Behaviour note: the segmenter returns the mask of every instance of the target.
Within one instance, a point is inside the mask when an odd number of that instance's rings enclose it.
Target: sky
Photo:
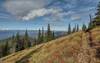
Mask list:
[[[40,28],[44,27],[45,30],[47,26],[47,24],[50,24],[53,31],[54,30],[67,30],[68,26],[69,22],[73,28],[77,23],[81,28],[82,24],[86,24],[87,25],[89,21],[89,14],[91,14],[93,18],[95,16],[97,5],[100,0],[0,0],[0,30],[27,30],[25,29],[30,30],[38,30]]]

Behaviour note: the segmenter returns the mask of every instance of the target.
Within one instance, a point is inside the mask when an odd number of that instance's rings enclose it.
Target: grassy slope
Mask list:
[[[88,63],[89,59],[91,59],[91,56],[92,58],[93,59],[92,55],[93,56],[91,51],[94,51],[94,49],[90,48],[88,44],[88,33],[85,33],[81,31],[76,33],[75,33],[68,36],[64,37],[51,41],[47,43],[42,44],[31,48],[29,49],[24,50],[16,53],[13,53],[13,54],[3,58],[1,58],[2,62],[0,63],[79,63],[83,62],[84,63]],[[96,42],[100,41],[100,28],[98,28],[100,27],[96,28],[90,31],[92,31],[92,33],[93,41]],[[93,61],[91,62],[95,63]]]

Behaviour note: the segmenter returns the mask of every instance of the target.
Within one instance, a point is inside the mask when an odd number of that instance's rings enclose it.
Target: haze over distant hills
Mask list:
[[[24,35],[24,34],[26,30],[0,30],[0,40],[8,38],[13,36],[11,35],[16,35],[17,32],[21,33],[20,34],[20,35]],[[31,38],[33,38],[37,36],[38,32],[38,30],[28,30],[28,33]],[[66,32],[64,31],[55,31],[55,35],[57,36],[58,35],[62,35]]]

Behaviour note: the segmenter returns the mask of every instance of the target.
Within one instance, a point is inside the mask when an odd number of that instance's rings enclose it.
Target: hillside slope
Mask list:
[[[76,33],[74,33],[68,36],[62,37],[58,39],[51,41],[47,43],[44,43],[40,45],[33,47],[29,49],[24,50],[16,53],[14,53],[6,57],[0,59],[1,62],[0,63],[100,63],[99,58],[100,58],[99,55],[100,50],[99,52],[100,38],[100,27],[99,27],[97,28],[96,28],[92,30],[89,32],[85,32],[81,31]],[[92,47],[91,45],[92,42]]]

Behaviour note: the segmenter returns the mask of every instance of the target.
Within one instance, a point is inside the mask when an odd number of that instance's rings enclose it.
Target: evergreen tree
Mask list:
[[[26,48],[27,48],[31,46],[29,37],[28,32],[26,29],[24,37],[24,42],[23,40],[24,44],[23,43],[25,49]]]
[[[97,11],[96,16],[94,20],[97,22],[99,21],[100,23],[100,1],[97,7]],[[95,26],[95,23],[94,24]]]
[[[13,34],[11,41],[12,39],[12,47],[11,51],[12,53],[16,51],[15,48],[16,50],[16,43],[15,36]]]
[[[47,33],[47,41],[48,41],[52,40],[52,33],[50,28],[50,24],[48,24]]]
[[[3,55],[3,50],[2,52],[3,48],[1,44],[0,47],[0,59]]]
[[[69,23],[68,28],[68,34],[71,34],[71,25]]]
[[[20,39],[19,31],[18,33],[17,31],[15,40],[18,42]]]
[[[5,45],[1,45],[0,51],[0,53],[1,51],[0,56],[3,57],[5,56],[5,52],[4,48],[5,50]]]
[[[73,30],[72,33],[76,32],[76,24],[74,28],[73,26]]]
[[[38,35],[38,43],[37,44],[41,43],[41,30],[39,28]]]
[[[16,34],[15,40],[16,42],[16,52],[21,50],[19,49],[21,48],[20,45],[20,36],[18,31]]]
[[[8,41],[7,41],[3,49],[3,56],[5,56],[9,54],[9,46]]]
[[[52,35],[52,40],[55,39],[55,34],[53,30]]]
[[[73,31],[71,32],[75,33],[73,32],[78,32],[79,30],[79,25],[77,23],[77,26],[76,24],[74,28],[73,26]]]
[[[90,21],[88,27],[88,29],[94,28],[93,27],[92,19],[91,15],[89,15]]]
[[[82,29],[84,31],[86,31],[87,28],[85,24],[83,24]]]
[[[38,43],[36,36],[34,39],[34,42],[32,42],[32,46],[37,45],[37,41]]]
[[[41,37],[41,41],[44,42],[44,28],[42,26],[42,32]]]
[[[88,26],[88,29],[91,29],[97,26],[97,24],[100,25],[100,1],[97,6],[97,11],[95,15],[97,16],[92,20],[91,15],[89,15],[90,17],[90,22]]]
[[[43,26],[42,28],[42,32],[39,28],[38,34],[38,38],[37,39],[38,43],[36,44],[39,44],[43,42],[47,42],[51,40],[55,39],[55,35],[54,32],[52,32],[50,28],[50,24],[48,24],[47,31],[45,34]]]
[[[97,17],[98,19],[96,20],[100,21],[100,1],[97,7],[96,19]]]
[[[12,40],[15,39],[14,33],[12,36]]]
[[[79,30],[79,25],[77,24],[76,32],[80,31]]]

